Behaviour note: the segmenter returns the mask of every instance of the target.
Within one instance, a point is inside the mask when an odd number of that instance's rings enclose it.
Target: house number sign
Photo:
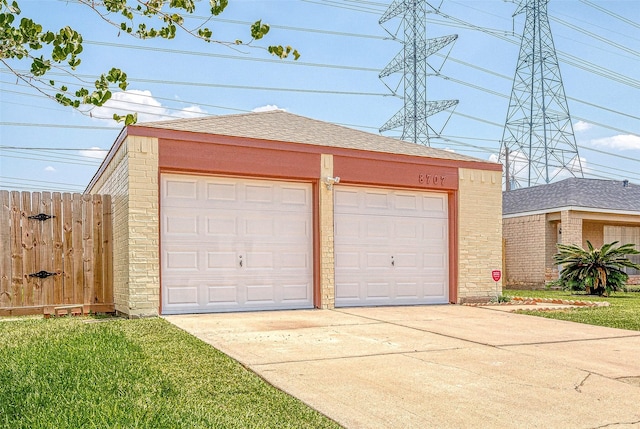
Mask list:
[[[423,185],[443,186],[446,178],[444,175],[430,174],[420,173],[418,176],[418,182]]]

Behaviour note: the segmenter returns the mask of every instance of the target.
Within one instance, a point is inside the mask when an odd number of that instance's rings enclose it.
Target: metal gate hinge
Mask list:
[[[47,220],[51,218],[54,218],[55,216],[42,213],[39,213],[41,214],[30,216],[27,218],[36,220],[43,221]]]
[[[29,274],[29,277],[36,277],[42,279],[44,279],[50,276],[53,276],[58,274],[54,272],[50,272],[42,270],[40,271],[35,273]]]

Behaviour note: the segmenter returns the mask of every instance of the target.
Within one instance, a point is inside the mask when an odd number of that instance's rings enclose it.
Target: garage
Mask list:
[[[441,193],[357,187],[336,186],[334,203],[335,235],[335,307],[360,306],[426,304],[440,304],[448,302],[448,236],[447,193]]]
[[[313,303],[312,294],[312,222],[311,186],[305,183],[194,175],[162,174],[161,184],[162,314],[311,308]]]
[[[410,305],[481,302],[495,296],[498,289],[490,274],[502,264],[502,165],[446,150],[422,146],[277,110],[242,114],[185,118],[128,125],[122,131],[89,184],[87,192],[112,196],[114,305],[117,312],[135,317],[177,314],[394,305]]]

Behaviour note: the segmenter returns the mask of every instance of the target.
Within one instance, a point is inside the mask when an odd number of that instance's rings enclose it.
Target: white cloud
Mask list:
[[[180,118],[189,118],[198,117],[208,114],[198,106],[190,106],[180,110],[170,109],[162,105],[162,103],[154,98],[151,92],[147,90],[128,90],[123,92],[117,92],[113,94],[112,98],[100,107],[95,107],[91,112],[92,117],[113,122],[113,113],[124,115],[130,113],[138,113],[138,123],[166,120]]]
[[[44,171],[51,172],[56,172],[57,170],[52,166],[48,166],[44,168]]]
[[[278,111],[286,111],[286,109],[282,108],[280,108],[276,105],[265,105],[253,109],[252,112],[259,112]]]
[[[583,131],[586,131],[592,128],[593,127],[592,124],[583,121],[579,121],[575,123],[573,127],[575,129],[573,130],[579,132]]]
[[[82,156],[91,158],[102,159],[106,156],[107,152],[107,151],[102,149],[98,147],[91,147],[90,149],[86,150],[80,150],[79,153]]]
[[[640,150],[640,136],[628,134],[626,135],[619,135],[603,138],[591,140],[590,143],[595,146],[605,147],[610,148],[621,150]]]

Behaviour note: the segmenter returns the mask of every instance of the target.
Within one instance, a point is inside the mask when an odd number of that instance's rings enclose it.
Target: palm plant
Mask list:
[[[631,268],[640,269],[640,265],[630,261],[627,255],[640,254],[633,244],[627,244],[616,247],[617,241],[605,245],[597,249],[587,240],[588,251],[577,245],[557,244],[558,252],[554,257],[554,262],[562,266],[559,280],[565,289],[584,290],[589,294],[608,295],[613,291],[622,290],[628,278],[628,274],[624,272],[624,268]]]

